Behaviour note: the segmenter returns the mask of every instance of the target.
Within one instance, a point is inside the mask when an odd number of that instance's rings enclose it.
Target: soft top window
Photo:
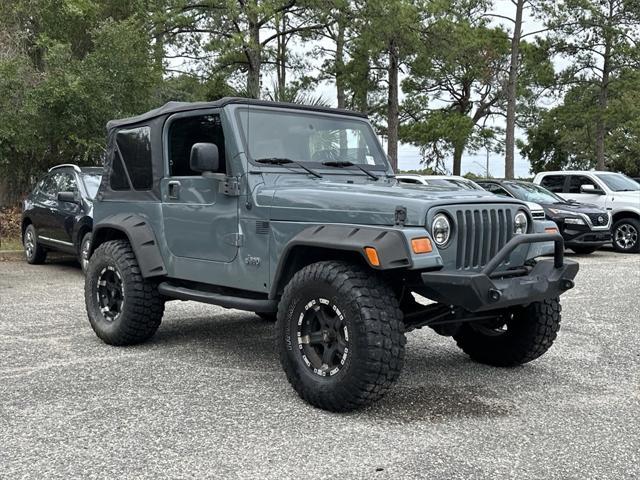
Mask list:
[[[190,167],[190,156],[192,146],[197,143],[214,143],[218,148],[220,165],[218,173],[226,173],[225,150],[224,136],[220,116],[215,114],[178,118],[172,121],[169,130],[169,170],[171,176],[201,176],[200,172],[193,171]]]
[[[150,128],[146,126],[132,129],[120,130],[116,136],[117,150],[120,154],[114,160],[111,177],[111,185],[114,190],[128,189],[127,173],[132,185],[135,190],[151,190],[153,183],[151,149]],[[121,159],[124,165],[118,165]]]

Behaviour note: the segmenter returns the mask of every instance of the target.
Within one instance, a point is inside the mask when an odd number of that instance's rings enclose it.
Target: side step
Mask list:
[[[176,286],[164,281],[158,286],[158,290],[161,295],[175,299],[186,301],[194,301],[216,305],[223,307],[259,313],[273,313],[277,311],[277,303],[275,300],[261,299],[255,299],[243,297],[225,295],[199,290]]]

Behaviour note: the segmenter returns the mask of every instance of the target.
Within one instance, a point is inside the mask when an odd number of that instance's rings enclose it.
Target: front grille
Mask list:
[[[605,226],[608,224],[608,215],[605,213],[588,213],[587,215],[594,226],[598,227]]]
[[[514,213],[511,208],[503,207],[466,208],[461,207],[455,210],[457,248],[456,255],[456,269],[463,269],[475,268],[484,266],[513,236],[513,217]]]

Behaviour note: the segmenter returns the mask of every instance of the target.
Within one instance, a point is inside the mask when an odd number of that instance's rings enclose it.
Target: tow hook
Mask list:
[[[491,302],[497,302],[501,299],[502,295],[502,291],[495,289],[490,289],[489,292],[489,298]]]
[[[576,283],[572,280],[568,279],[564,279],[561,283],[561,289],[565,291],[574,288],[575,284]]]

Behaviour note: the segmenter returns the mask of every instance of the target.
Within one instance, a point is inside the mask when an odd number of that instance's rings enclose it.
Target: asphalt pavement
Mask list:
[[[170,302],[158,334],[146,345],[123,348],[108,347],[93,334],[84,311],[82,274],[74,262],[60,259],[39,267],[16,261],[0,262],[0,478],[213,478],[468,479],[623,479],[640,477],[640,257],[603,251],[587,256],[568,256],[582,263],[575,289],[563,296],[563,322],[558,341],[542,359],[514,369],[491,368],[471,362],[449,339],[425,329],[408,334],[405,368],[397,385],[380,403],[351,414],[333,414],[318,410],[301,401],[289,386],[274,351],[274,327],[252,314],[188,302]]]

